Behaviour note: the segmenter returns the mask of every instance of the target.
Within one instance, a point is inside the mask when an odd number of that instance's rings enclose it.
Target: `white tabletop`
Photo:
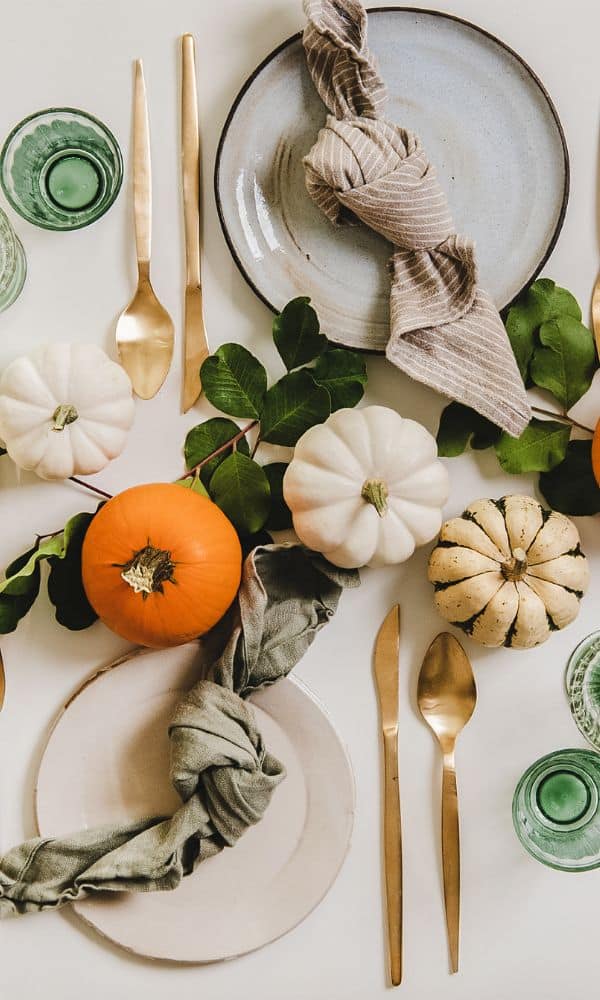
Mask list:
[[[531,761],[553,749],[584,745],[571,720],[563,690],[564,664],[575,643],[599,623],[600,544],[597,520],[580,519],[583,548],[593,560],[593,582],[577,623],[533,652],[487,651],[466,640],[477,674],[479,705],[458,749],[463,868],[462,965],[459,976],[448,976],[437,828],[439,762],[431,735],[415,713],[416,676],[426,645],[444,625],[433,611],[424,550],[405,567],[364,574],[362,588],[344,595],[338,615],[299,666],[298,673],[326,703],[350,751],[357,778],[357,810],[352,852],[326,900],[300,927],[269,948],[230,963],[201,968],[169,966],[136,959],[103,941],[67,913],[27,917],[1,924],[1,997],[24,1000],[44,994],[49,1000],[164,997],[263,1000],[374,1000],[386,994],[381,890],[379,761],[376,706],[371,671],[372,642],[383,613],[398,599],[402,605],[400,757],[404,831],[406,1000],[535,998],[554,1000],[597,988],[597,924],[600,872],[569,876],[543,867],[526,856],[511,828],[511,798],[517,778]],[[212,166],[221,125],[239,86],[264,55],[303,24],[299,0],[177,0],[176,4],[154,0],[22,0],[2,7],[0,136],[31,110],[51,105],[82,106],[108,123],[129,152],[132,58],[144,57],[151,113],[155,189],[154,272],[157,289],[181,328],[181,232],[178,175],[178,35],[191,30],[198,39],[206,217],[204,271],[207,327],[212,345],[237,339],[274,361],[269,335],[271,316],[240,277],[221,235],[212,194]],[[594,0],[453,0],[451,11],[481,24],[520,52],[545,82],[562,118],[571,155],[572,192],[564,230],[545,273],[575,292],[586,312],[599,258],[597,183],[600,8]],[[129,185],[100,224],[69,235],[48,233],[17,221],[29,260],[29,279],[20,301],[0,317],[0,365],[42,340],[91,340],[113,351],[114,320],[131,292],[133,272]],[[33,833],[33,784],[47,727],[66,698],[87,674],[125,648],[101,625],[72,634],[55,624],[45,596],[13,635],[1,639],[7,674],[7,699],[0,721],[0,851]],[[142,481],[174,478],[181,470],[180,449],[186,429],[210,412],[206,403],[185,417],[179,416],[179,358],[158,398],[138,405],[135,427],[125,454],[97,478],[111,492]],[[0,464],[0,567],[31,544],[33,534],[59,528],[69,514],[94,507],[94,498],[70,484],[46,484],[24,474],[22,478],[6,458]],[[531,479],[503,476],[493,454],[469,454],[450,463],[452,491],[446,512],[455,514],[476,497],[534,491]],[[442,400],[377,359],[369,361],[368,400],[397,406],[435,431]]]

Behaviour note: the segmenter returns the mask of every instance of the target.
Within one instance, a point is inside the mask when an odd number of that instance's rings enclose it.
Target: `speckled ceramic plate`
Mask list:
[[[388,117],[420,134],[448,196],[458,230],[476,240],[483,284],[501,309],[538,273],[551,252],[562,224],[568,196],[568,157],[564,136],[555,108],[537,77],[516,53],[478,27],[442,13],[407,8],[382,8],[369,11],[369,46],[376,55],[390,94]],[[323,329],[332,340],[358,348],[375,341],[382,350],[388,338],[389,244],[363,226],[335,230],[311,202],[305,190],[302,162],[327,114],[308,76],[299,34],[285,42],[258,67],[237,96],[222,133],[215,170],[216,199],[224,233],[241,272],[264,302],[277,311],[294,295],[309,294],[319,313]]]
[[[306,688],[289,678],[251,697],[267,747],[286,765],[287,778],[278,786],[264,818],[233,847],[204,862],[173,891],[144,893],[107,893],[74,903],[75,912],[104,936],[128,950],[147,957],[179,962],[202,963],[234,957],[265,945],[293,928],[310,913],[331,887],[347,854],[354,816],[354,784],[349,758],[325,712]],[[168,721],[179,698],[198,678],[198,645],[192,644],[172,650],[147,652],[127,658],[85,683],[57,720],[44,753],[38,777],[36,804],[40,834],[52,836],[105,823],[123,822],[149,815],[170,815],[180,802],[169,781]]]

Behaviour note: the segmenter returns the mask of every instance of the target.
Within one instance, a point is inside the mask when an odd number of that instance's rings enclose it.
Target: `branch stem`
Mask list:
[[[112,499],[113,495],[89,483],[74,476],[69,477],[71,481],[89,490],[106,499]]]
[[[214,458],[228,449],[235,446],[246,434],[259,424],[258,418],[243,428],[235,435],[191,468],[187,470],[182,478],[186,479],[194,475],[205,465]]]
[[[548,417],[570,425],[588,433],[593,434],[594,430],[580,423],[569,416],[565,413],[557,412],[534,406],[532,406],[531,409],[533,413]]]

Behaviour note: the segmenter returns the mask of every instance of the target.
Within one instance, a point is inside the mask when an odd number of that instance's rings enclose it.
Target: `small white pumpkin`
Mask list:
[[[529,648],[544,642],[554,630],[561,629],[572,622],[578,614],[580,602],[589,582],[588,562],[581,551],[578,532],[572,521],[563,514],[545,509],[532,497],[515,495],[497,500],[483,499],[471,504],[461,516],[447,521],[442,527],[439,540],[430,557],[428,575],[435,588],[435,604],[440,614],[448,621],[462,629],[483,645]]]
[[[43,479],[62,480],[74,475],[97,473],[122,452],[134,415],[134,405],[130,380],[123,368],[111,360],[104,351],[95,345],[57,343],[37,346],[29,355],[19,357],[9,364],[0,378],[0,433],[9,455],[20,468],[34,471]]]
[[[359,409],[342,409],[332,414],[325,423],[309,429],[298,441],[293,458],[284,476],[283,490],[285,499],[292,513],[294,528],[301,541],[309,547],[324,554],[329,561],[340,567],[353,568],[368,565],[373,567],[402,562],[411,556],[416,546],[425,544],[435,536],[441,525],[441,510],[449,495],[448,471],[438,457],[435,439],[422,425],[382,406],[370,406]]]

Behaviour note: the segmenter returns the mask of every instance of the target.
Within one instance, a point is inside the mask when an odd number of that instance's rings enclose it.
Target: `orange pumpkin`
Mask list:
[[[241,549],[238,537],[230,521],[212,501],[176,484],[150,484],[130,488],[107,502],[94,517],[85,536],[82,553],[82,578],[88,600],[102,621],[117,634],[134,643],[157,648],[178,645],[205,633],[222,617],[235,597],[241,579]]]
[[[595,428],[592,444],[591,457],[593,473],[597,483],[600,487],[600,419]]]

